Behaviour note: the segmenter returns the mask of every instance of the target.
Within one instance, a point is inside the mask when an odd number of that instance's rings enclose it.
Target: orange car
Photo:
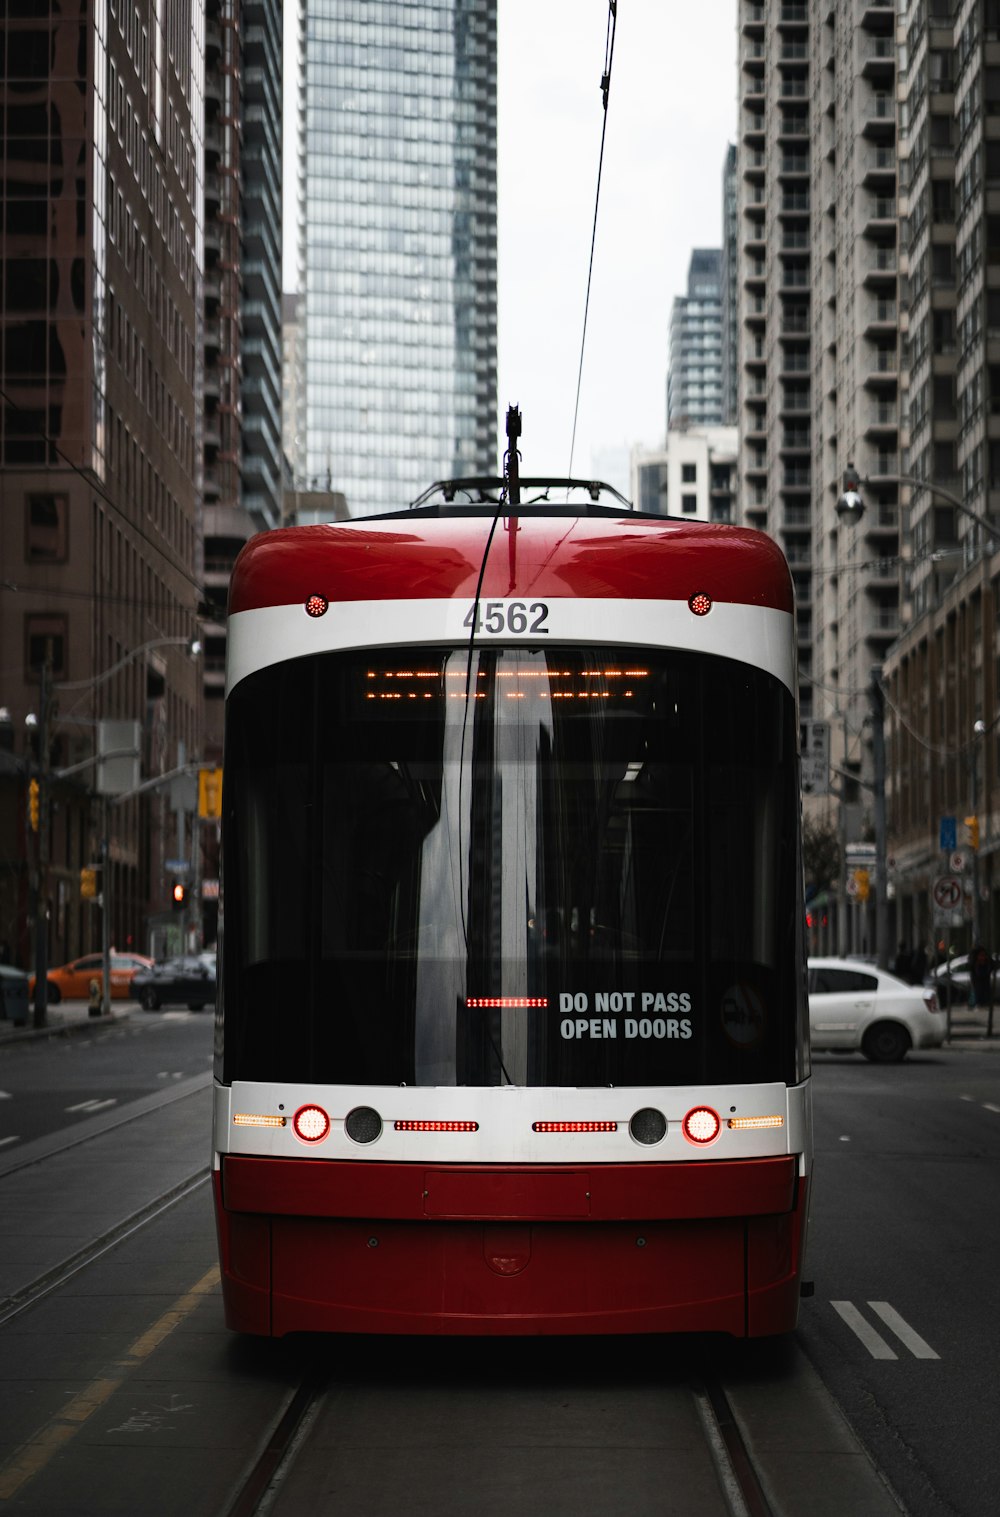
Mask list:
[[[63,999],[89,999],[91,980],[102,981],[102,955],[91,953],[64,966],[50,969],[47,976],[48,1004],[56,1005]],[[151,958],[137,954],[112,951],[110,958],[111,999],[126,999],[130,997],[132,978],[140,968],[148,968],[154,962]],[[29,979],[29,999],[34,997],[35,975]]]

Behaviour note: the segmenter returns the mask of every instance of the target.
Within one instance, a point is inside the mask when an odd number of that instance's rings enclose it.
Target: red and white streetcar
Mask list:
[[[755,1337],[795,1326],[807,1213],[811,1134],[804,964],[792,583],[780,549],[755,531],[651,516],[594,503],[462,503],[458,484],[440,502],[391,516],[265,532],[244,547],[230,591],[224,800],[224,915],[215,1096],[215,1193],[226,1317],[232,1329],[276,1336],[296,1330],[428,1334],[526,1334],[712,1331]]]

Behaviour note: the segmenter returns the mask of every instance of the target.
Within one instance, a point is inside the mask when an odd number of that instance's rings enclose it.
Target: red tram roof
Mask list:
[[[636,515],[553,515],[533,512],[498,518],[480,591],[482,598],[543,597],[682,599],[701,591],[717,602],[766,606],[791,613],[794,597],[788,567],[780,548],[766,535],[749,529]],[[229,613],[302,602],[316,593],[333,602],[474,597],[494,517],[489,513],[372,519],[271,530],[249,540],[235,562],[230,588]]]

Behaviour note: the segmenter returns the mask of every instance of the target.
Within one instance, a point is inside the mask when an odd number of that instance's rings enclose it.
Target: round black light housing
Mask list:
[[[345,1118],[345,1132],[355,1143],[368,1144],[378,1139],[382,1131],[382,1121],[380,1115],[372,1108],[363,1106],[352,1109]]]
[[[632,1116],[629,1125],[629,1133],[636,1142],[646,1145],[652,1145],[661,1141],[666,1134],[667,1128],[667,1121],[663,1113],[654,1108],[642,1108]]]

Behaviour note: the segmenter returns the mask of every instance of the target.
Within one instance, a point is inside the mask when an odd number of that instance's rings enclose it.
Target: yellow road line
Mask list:
[[[219,1282],[219,1266],[214,1266],[129,1347],[124,1357],[115,1363],[113,1373],[97,1377],[25,1442],[0,1469],[0,1500],[10,1499],[30,1480],[39,1474],[58,1450],[64,1446],[124,1382],[128,1374],[141,1365],[166,1338],[191,1314],[204,1298]]]

